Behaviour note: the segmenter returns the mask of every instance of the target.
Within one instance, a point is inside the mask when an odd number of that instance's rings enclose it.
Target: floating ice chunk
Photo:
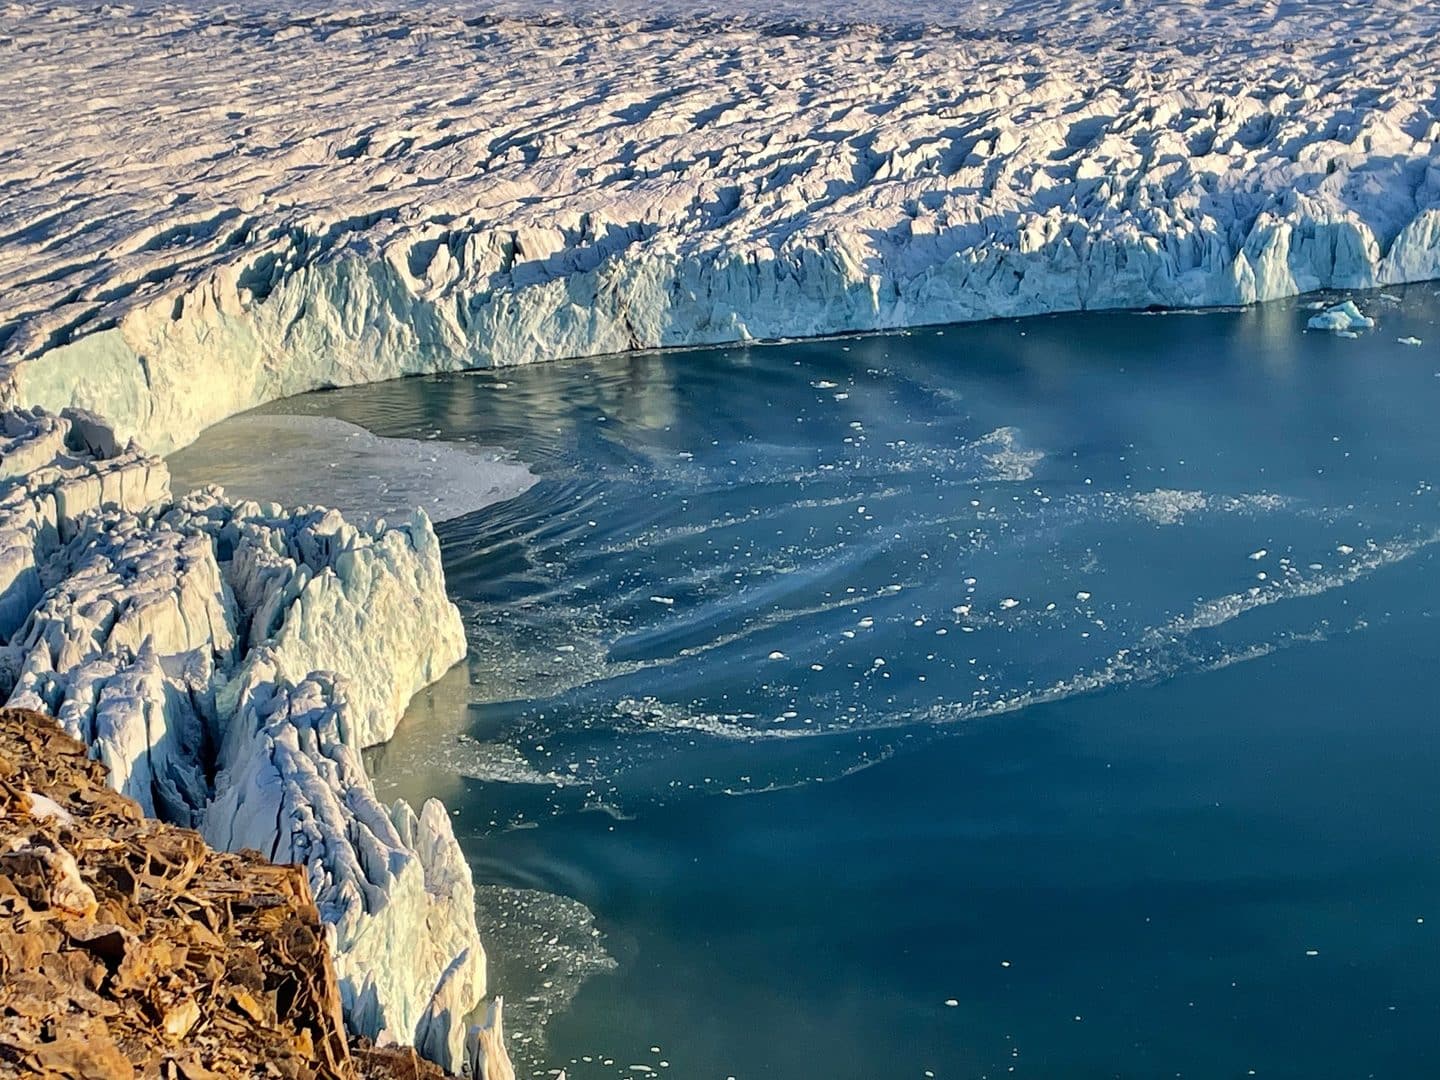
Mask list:
[[[1324,330],[1342,332],[1374,328],[1375,320],[1362,314],[1354,302],[1348,301],[1330,308],[1310,318],[1307,324],[1310,329]]]
[[[1010,609],[1018,606],[1020,602],[1016,599],[1012,598],[1006,598],[1001,601],[999,606],[1003,609]]]
[[[1397,337],[1397,342],[1403,345],[1415,347],[1423,344],[1423,340],[1413,336]]]
[[[663,596],[655,595],[648,598],[653,602],[665,606],[672,606],[675,602],[674,598]]]
[[[1002,427],[985,435],[975,443],[976,449],[980,450],[988,467],[987,480],[996,481],[1022,482],[1031,479],[1035,468],[1044,458],[1044,452],[1024,448],[1020,443],[1020,431],[1014,427]]]
[[[768,655],[768,659],[773,661],[782,660],[786,658],[785,654],[782,652],[777,650],[772,652]]]
[[[1262,548],[1251,553],[1248,558],[1253,561],[1258,561],[1264,559],[1268,554],[1268,550]]]
[[[1075,596],[1076,600],[1082,602],[1086,602],[1090,600],[1092,594],[1087,591],[1078,591]]]

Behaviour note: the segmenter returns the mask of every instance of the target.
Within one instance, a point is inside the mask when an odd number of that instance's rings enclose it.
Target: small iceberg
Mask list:
[[[1414,336],[1398,337],[1397,342],[1403,345],[1415,347],[1423,344],[1422,340]]]
[[[1310,318],[1307,325],[1311,329],[1342,332],[1374,328],[1375,320],[1362,314],[1353,301],[1346,301],[1341,304],[1330,308]]]

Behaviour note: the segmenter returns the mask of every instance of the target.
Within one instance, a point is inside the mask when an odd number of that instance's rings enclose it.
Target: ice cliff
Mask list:
[[[0,232],[0,375],[12,402],[100,410],[122,433],[164,452],[223,417],[284,394],[411,373],[648,347],[782,337],[1072,309],[1245,303],[1325,287],[1359,287],[1440,276],[1439,4],[1388,0],[1342,8],[1244,3],[1201,9],[1160,0],[1124,5],[1014,0],[998,5],[953,4],[954,26],[930,29],[720,20],[505,18],[460,10],[277,12],[11,4],[0,10],[0,60],[11,74],[3,97]]]
[[[199,829],[217,849],[255,849],[275,861],[301,864],[330,935],[347,1021],[356,1033],[422,1045],[444,1066],[458,1069],[464,1053],[464,1017],[485,995],[485,953],[476,933],[472,879],[443,807],[433,800],[416,813],[402,801],[388,808],[377,801],[359,755],[362,748],[389,737],[411,695],[464,656],[460,615],[445,596],[438,544],[425,515],[356,529],[334,512],[230,502],[214,490],[172,500],[163,463],[131,444],[122,446],[93,415],[13,411],[0,416],[0,567],[0,690],[11,705],[46,711],[108,767],[110,783],[155,817]]]
[[[203,828],[207,840],[222,850],[256,849],[276,862],[305,864],[321,918],[334,930],[337,975],[347,1021],[358,1031],[402,1033],[418,1045],[432,1038],[418,1029],[445,976],[457,983],[452,995],[462,1003],[433,1058],[453,1068],[462,1058],[449,1043],[463,1039],[462,1017],[485,994],[485,956],[475,930],[475,896],[468,867],[453,836],[445,809],[436,799],[427,802],[418,816],[403,800],[387,808],[374,797],[360,757],[345,679],[315,672],[297,685],[285,679],[268,647],[239,679],[238,707],[224,732],[216,794]],[[289,828],[276,830],[277,815]]]

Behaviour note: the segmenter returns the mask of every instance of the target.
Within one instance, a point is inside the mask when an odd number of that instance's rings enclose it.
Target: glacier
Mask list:
[[[474,883],[443,806],[431,799],[417,813],[402,800],[387,808],[377,800],[359,752],[390,737],[411,696],[465,656],[461,616],[445,594],[437,539],[423,511],[356,527],[332,510],[228,500],[216,488],[173,498],[164,464],[132,442],[122,445],[93,414],[11,410],[0,416],[0,551],[4,552],[0,631],[0,693],[10,704],[46,711],[110,768],[110,782],[153,816],[197,829],[218,849],[256,849],[274,860],[301,864],[330,935],[347,1022],[356,1033],[421,1046],[441,1064],[458,1072],[466,1052],[466,1017],[486,996],[486,956],[477,932]]]
[[[0,690],[14,704],[46,709],[109,765],[114,783],[155,815],[202,830],[212,842],[302,863],[331,932],[350,1025],[480,1076],[509,1077],[498,997],[481,1029],[462,1021],[489,993],[472,880],[442,805],[381,804],[359,754],[391,736],[410,698],[465,655],[461,617],[446,597],[436,534],[422,511],[355,516],[202,490],[175,496],[162,458],[223,418],[298,392],[410,375],[653,348],[777,339],[1073,310],[1244,304],[1325,289],[1359,289],[1440,276],[1440,3],[1412,0],[1337,5],[1169,0],[910,0],[863,14],[837,0],[785,0],[719,15],[703,0],[612,0],[607,12],[565,16],[521,0],[474,6],[159,3],[78,8],[43,0],[8,0],[0,15],[0,381]],[[456,513],[525,487],[519,467],[450,501]],[[1316,317],[1347,334],[1359,310]]]
[[[713,344],[1093,308],[1242,304],[1326,288],[1350,289],[1440,277],[1439,5],[1418,0],[1380,0],[1319,16],[1300,6],[1246,2],[1212,10],[1162,0],[1124,5],[1013,0],[1010,4],[950,4],[951,25],[927,28],[731,18],[614,16],[494,15],[463,8],[325,11],[105,7],[92,11],[24,2],[0,8],[0,48],[14,77],[5,96],[0,223],[0,392],[11,405],[89,409],[163,454],[225,416],[301,391],[420,373],[666,346]],[[187,71],[183,103],[170,94],[176,69]]]
[[[432,1057],[455,1069],[461,1054],[449,1045],[465,1035],[459,1021],[485,994],[485,955],[474,924],[475,896],[469,871],[440,802],[429,799],[418,816],[403,800],[388,808],[377,802],[361,761],[346,679],[315,672],[296,685],[286,680],[268,648],[263,657],[243,674],[236,712],[225,730],[216,796],[205,818],[204,835],[213,846],[226,850],[256,849],[277,862],[305,864],[321,916],[334,933],[337,976],[348,1024],[370,1035],[388,1032],[421,1046],[434,1037],[421,1024],[438,992],[461,1003]],[[288,831],[277,831],[276,817],[291,822]]]

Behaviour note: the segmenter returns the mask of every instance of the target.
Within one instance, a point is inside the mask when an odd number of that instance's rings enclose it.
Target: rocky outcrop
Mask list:
[[[411,695],[465,655],[459,614],[445,596],[438,542],[424,514],[358,529],[332,511],[229,502],[218,490],[170,500],[163,466],[132,445],[121,447],[93,416],[29,411],[0,416],[5,439],[0,467],[0,542],[14,555],[0,646],[0,690],[13,706],[44,710],[106,767],[109,783],[152,817],[200,829],[218,850],[257,850],[275,862],[301,865],[333,948],[337,997],[355,1034],[423,1047],[444,1067],[460,1067],[466,1016],[485,994],[485,953],[476,933],[474,886],[443,807],[433,800],[416,813],[402,802],[386,808],[376,800],[359,754],[363,747],[389,739]]]
[[[110,790],[104,767],[44,715],[8,709],[0,711],[0,1071],[11,1076],[111,1080],[157,1075],[197,1080],[265,1075],[350,1080],[362,1076],[352,1061],[341,1019],[339,986],[328,956],[326,934],[303,873],[293,866],[274,866],[252,854],[215,853],[193,832],[149,820],[136,803]]]

